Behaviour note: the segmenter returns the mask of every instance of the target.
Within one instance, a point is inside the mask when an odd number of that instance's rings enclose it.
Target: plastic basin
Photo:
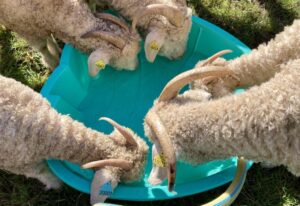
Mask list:
[[[249,52],[249,48],[234,37],[211,23],[197,17],[193,17],[193,26],[189,38],[187,50],[184,56],[180,60],[171,61],[163,57],[158,57],[154,63],[147,63],[143,50],[139,55],[140,64],[136,71],[117,71],[109,67],[102,71],[97,78],[89,78],[87,64],[87,55],[75,49],[70,45],[66,45],[63,51],[60,64],[47,81],[41,91],[42,95],[48,99],[53,107],[61,113],[66,114],[92,128],[105,133],[110,133],[113,128],[106,123],[98,121],[99,117],[106,116],[112,118],[121,124],[131,128],[150,144],[143,130],[143,118],[168,81],[176,75],[193,67],[198,61],[224,49],[231,49],[234,53],[224,55],[227,60]],[[144,177],[141,181],[128,184],[119,184],[110,199],[141,201],[176,198],[206,191],[224,184],[232,180],[236,169],[236,158],[210,162],[197,166],[193,166],[183,163],[178,163],[178,174],[175,189],[177,194],[169,193],[166,181],[161,185],[153,187],[146,182],[151,168],[151,155],[149,154],[147,167]],[[82,192],[89,193],[91,180],[93,176],[93,170],[81,170],[79,166],[66,161],[54,160],[48,160],[48,164],[55,175],[68,185]]]

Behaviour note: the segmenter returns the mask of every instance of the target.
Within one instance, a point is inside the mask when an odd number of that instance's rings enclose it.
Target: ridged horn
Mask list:
[[[109,123],[110,123],[113,127],[119,131],[129,144],[135,147],[139,146],[138,145],[136,141],[133,137],[132,133],[131,133],[125,128],[113,120],[109,118],[105,117],[103,117],[98,120],[101,120],[105,121]]]
[[[132,167],[132,163],[126,160],[118,159],[104,159],[106,160],[102,160],[90,162],[86,164],[82,165],[82,168],[86,169],[93,168],[102,168],[106,166],[118,167],[123,169],[128,170]]]
[[[153,15],[161,15],[166,17],[170,23],[178,27],[182,26],[183,20],[185,17],[181,11],[175,7],[167,5],[161,4],[151,4],[153,5],[148,5],[141,13],[137,13],[134,17],[132,23],[132,30],[135,31],[136,29],[137,22],[141,19],[146,16]]]
[[[207,66],[207,65],[212,63],[218,58],[228,53],[230,53],[233,51],[231,50],[223,50],[219,52],[218,52],[207,59],[203,62],[201,66]]]
[[[83,38],[100,38],[106,41],[107,41],[117,47],[121,49],[123,49],[125,47],[126,43],[126,41],[122,39],[122,38],[117,35],[110,32],[102,31],[96,30],[98,31],[90,31],[86,33],[81,36]]]
[[[187,71],[180,74],[175,77],[170,81],[168,83],[164,88],[160,95],[158,99],[158,102],[165,101],[167,101],[175,97],[182,88],[187,84],[198,79],[201,79],[212,76],[219,77],[223,77],[229,75],[233,75],[234,73],[230,70],[223,67],[217,66],[208,66],[204,68],[211,71],[204,71],[198,70],[196,69]]]
[[[125,29],[128,33],[130,30],[127,24],[119,18],[113,15],[106,13],[97,13],[94,15],[98,18],[110,21],[118,25],[124,29]]]

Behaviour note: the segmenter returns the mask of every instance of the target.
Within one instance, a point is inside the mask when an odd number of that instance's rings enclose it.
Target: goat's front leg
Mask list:
[[[217,80],[212,78],[202,81],[198,81],[192,84],[192,88],[202,88],[205,86],[208,90],[212,92],[213,96],[218,97],[226,95],[232,92],[233,89],[237,86],[246,87],[250,87],[255,85],[259,85],[273,77],[276,73],[280,72],[282,68],[280,65],[287,63],[288,61],[300,58],[300,20],[295,20],[292,25],[286,27],[281,33],[277,34],[275,38],[271,40],[266,44],[261,44],[258,48],[253,50],[249,53],[230,61],[226,61],[220,58],[215,61],[200,61],[195,67],[196,69],[200,69],[205,65],[216,65],[226,67],[234,72],[234,76],[230,76]]]

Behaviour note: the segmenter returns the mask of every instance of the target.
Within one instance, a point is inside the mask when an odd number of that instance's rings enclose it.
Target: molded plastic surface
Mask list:
[[[147,62],[143,50],[139,56],[140,64],[136,71],[117,71],[109,67],[104,70],[95,78],[88,77],[87,55],[80,52],[69,45],[65,46],[59,66],[49,78],[41,92],[59,112],[70,115],[75,119],[82,122],[87,126],[105,133],[111,133],[112,127],[106,123],[98,121],[99,117],[107,116],[132,129],[149,142],[143,131],[143,118],[168,81],[176,75],[193,67],[198,61],[224,49],[232,49],[233,53],[225,55],[226,60],[239,56],[244,53],[248,53],[250,49],[231,35],[217,27],[197,17],[193,17],[193,26],[190,35],[186,53],[181,59],[171,61],[163,57],[158,57],[153,64]],[[127,184],[119,184],[111,198],[115,199],[141,201],[166,199],[180,197],[206,191],[224,184],[232,180],[236,169],[236,158],[206,163],[196,167],[182,163],[178,163],[178,173],[175,189],[177,194],[169,193],[166,181],[161,185],[153,187],[148,184],[147,180],[151,166],[151,159],[149,153],[147,169],[144,178],[139,182]],[[81,170],[79,166],[65,161],[48,160],[49,166],[56,175],[67,184],[76,189],[86,193],[90,192],[90,184],[93,174],[93,170]]]

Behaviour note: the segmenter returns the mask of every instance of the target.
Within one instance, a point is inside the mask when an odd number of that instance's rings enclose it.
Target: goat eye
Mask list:
[[[150,43],[150,48],[157,51],[158,49],[159,51],[159,46],[157,42],[157,40],[156,42],[155,40]]]
[[[99,70],[101,70],[105,68],[105,62],[103,60],[99,60],[97,61],[96,61],[95,65],[97,66]]]

